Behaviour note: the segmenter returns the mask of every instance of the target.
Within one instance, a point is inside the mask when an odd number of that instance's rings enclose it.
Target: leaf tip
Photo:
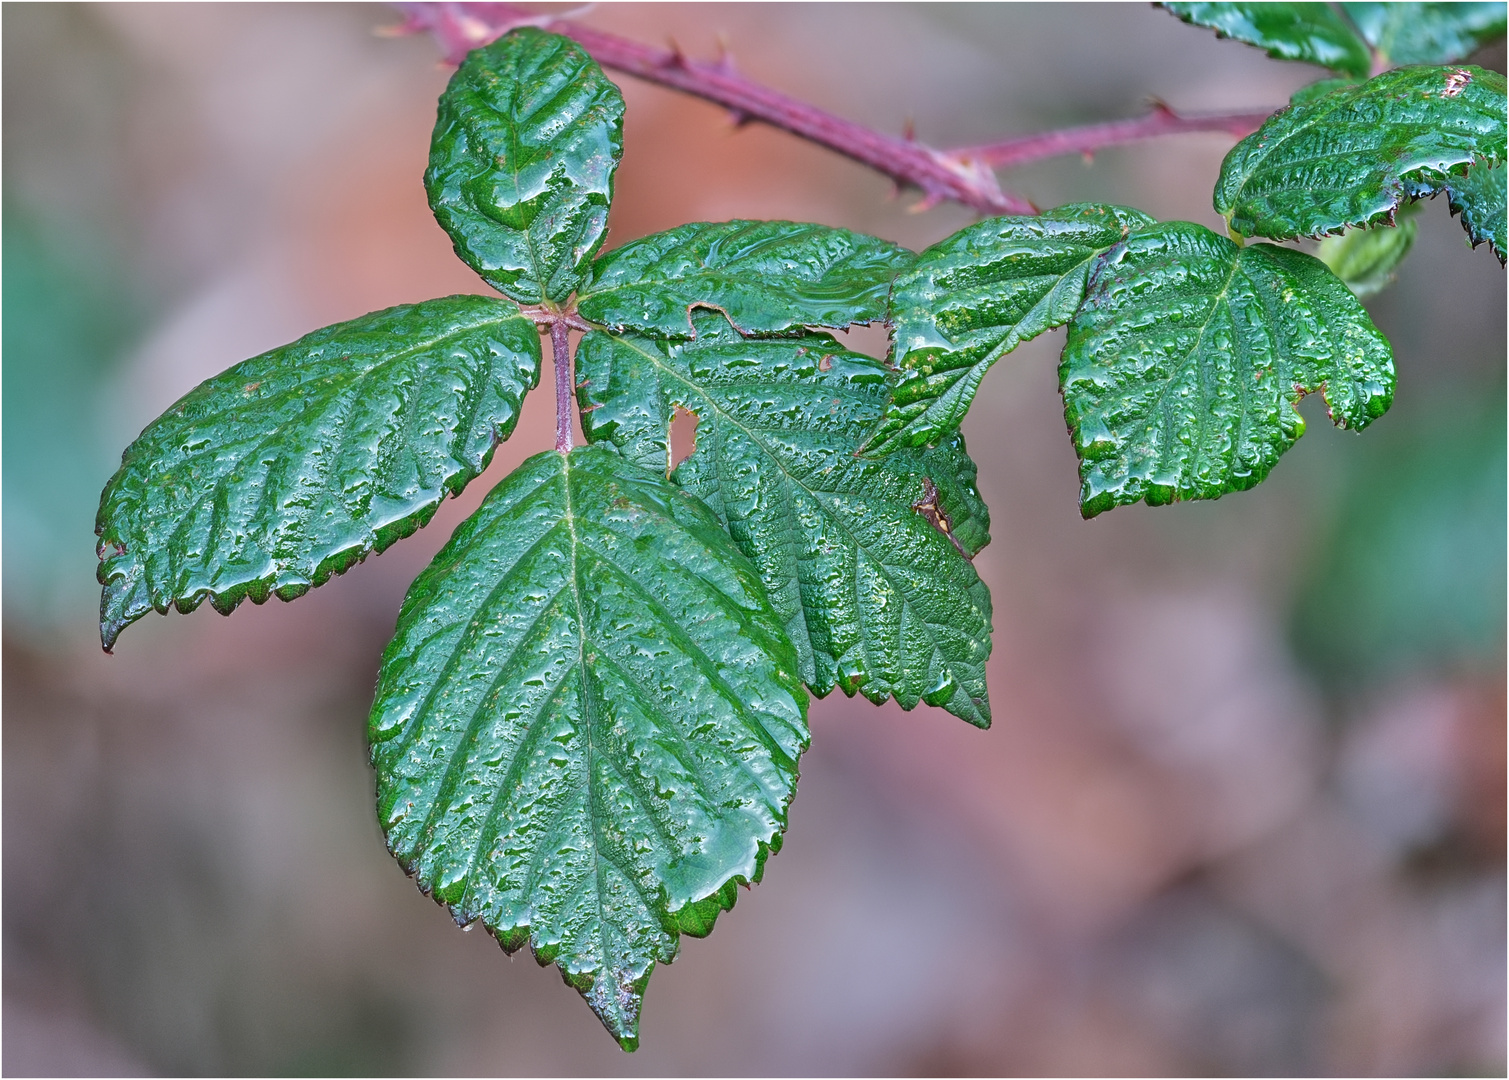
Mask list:
[[[654,967],[652,963],[640,977],[634,978],[626,971],[619,970],[601,971],[596,974],[573,977],[562,972],[566,982],[578,989],[589,1006],[624,1052],[633,1054],[639,1047],[639,1024],[645,987]]]
[[[1098,516],[1105,511],[1114,507],[1118,503],[1115,494],[1111,490],[1103,489],[1091,495],[1088,484],[1081,494],[1079,508],[1082,519],[1088,521]]]

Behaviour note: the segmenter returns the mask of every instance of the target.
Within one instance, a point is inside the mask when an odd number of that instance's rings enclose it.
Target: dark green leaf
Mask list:
[[[735,885],[759,880],[767,855],[778,848],[808,731],[795,657],[755,572],[705,506],[655,473],[637,468],[607,446],[538,454],[500,483],[411,587],[384,658],[369,728],[383,826],[398,861],[463,925],[479,919],[510,952],[529,942],[541,964],[554,962],[626,1050],[635,1048],[642,995],[655,963],[673,960],[681,931],[701,936],[735,900]]]
[[[1281,110],[1227,154],[1215,191],[1214,204],[1236,234],[1281,239],[1329,234],[1345,228],[1389,220],[1402,200],[1436,192],[1476,158],[1504,161],[1506,136],[1505,76],[1476,67],[1445,68],[1413,67],[1390,71],[1365,83],[1345,87]]]
[[[1136,228],[1155,222],[1138,210],[1109,205],[1069,204],[1036,216],[989,218],[956,233],[918,255],[915,266],[896,281],[892,301],[894,353],[902,375],[883,422],[871,438],[865,452],[884,453],[899,447],[933,445],[957,430],[986,371],[1001,356],[1042,332],[1067,323],[1083,298],[1087,274],[1096,257]]]
[[[1265,49],[1268,55],[1277,59],[1307,62],[1358,77],[1367,76],[1371,59],[1367,48],[1344,19],[1324,3],[1201,3],[1165,2],[1161,6],[1187,23],[1215,30],[1220,35]]]
[[[877,238],[819,225],[772,221],[734,221],[690,224],[628,243],[597,260],[577,305],[582,316],[615,331],[636,330],[670,338],[692,337],[691,312],[696,308],[716,308],[745,334],[782,333],[808,326],[844,327],[884,319],[891,281],[914,257],[909,251]]]
[[[1465,58],[1482,45],[1506,33],[1506,5],[1502,2],[1460,2],[1438,3],[1390,2],[1386,3],[1344,3],[1343,8],[1367,41],[1392,65],[1421,64],[1447,64]]]
[[[541,358],[538,331],[512,304],[480,296],[455,296],[385,310],[319,330],[289,345],[255,357],[198,386],[146,429],[124,454],[122,466],[104,489],[98,519],[102,639],[107,650],[123,628],[149,611],[192,610],[206,597],[226,614],[244,599],[293,598],[424,525],[447,493],[455,494],[484,469],[496,444],[512,431],[523,395],[538,381]]]
[[[1503,264],[1509,248],[1506,236],[1506,164],[1478,161],[1470,167],[1465,177],[1453,177],[1446,187],[1451,211],[1458,214],[1473,246],[1486,241]]]
[[[745,340],[715,313],[697,316],[695,341],[675,343],[594,333],[584,337],[578,356],[588,438],[613,441],[633,460],[653,469],[669,470],[669,426],[677,406],[697,415],[696,451],[675,471],[674,479],[708,502],[758,569],[800,656],[803,679],[820,695],[838,686],[878,702],[892,696],[906,709],[923,699],[983,727],[989,722],[984,665],[990,650],[990,595],[967,559],[988,540],[986,511],[973,487],[975,470],[958,437],[927,453],[899,453],[880,460],[856,458],[853,452],[883,412],[889,374],[879,362],[844,350],[828,335],[812,334],[793,340]],[[932,501],[943,513],[929,517]]]
[[[524,27],[470,53],[454,75],[440,101],[425,183],[434,215],[453,240],[457,254],[492,286],[521,303],[560,302],[576,290],[604,237],[615,169],[621,156],[623,103],[620,93],[582,49],[568,38]]]
[[[1328,237],[1319,246],[1315,254],[1359,297],[1375,294],[1392,282],[1397,268],[1412,247],[1418,228],[1413,206],[1401,207],[1397,227],[1380,226],[1369,229],[1350,229],[1340,236]]]
[[[1081,310],[1071,324],[1059,371],[1067,420],[1081,464],[1081,509],[1087,518],[1113,506],[1145,500],[1151,505],[1219,495],[1255,486],[1304,430],[1296,405],[1303,393],[1323,392],[1335,424],[1359,430],[1387,409],[1395,381],[1389,345],[1345,286],[1317,258],[1263,243],[1243,248],[1201,226],[1176,221],[1139,231],[1105,256]]]

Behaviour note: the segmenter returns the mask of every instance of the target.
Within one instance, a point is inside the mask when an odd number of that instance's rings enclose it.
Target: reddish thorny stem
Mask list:
[[[1071,153],[1089,155],[1102,148],[1158,136],[1190,132],[1219,131],[1240,138],[1257,129],[1271,112],[1180,115],[1159,101],[1146,116],[1029,135],[952,150],[937,150],[915,140],[881,133],[770,89],[738,73],[726,54],[713,64],[689,59],[677,48],[657,49],[548,14],[532,13],[511,3],[487,2],[395,3],[406,17],[395,33],[432,32],[450,63],[459,63],[468,52],[519,26],[530,25],[572,38],[601,65],[711,101],[728,109],[737,124],[758,120],[828,148],[922,192],[918,210],[951,200],[984,214],[1036,214],[1038,209],[1023,197],[1001,190],[992,170]],[[556,361],[559,450],[570,450],[570,362],[566,331],[576,321],[570,311],[536,320],[550,325]]]

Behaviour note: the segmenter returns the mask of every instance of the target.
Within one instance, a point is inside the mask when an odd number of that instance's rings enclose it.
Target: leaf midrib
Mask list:
[[[311,424],[324,419],[327,410],[342,397],[348,398],[347,408],[356,408],[359,388],[374,374],[461,335],[523,317],[510,312],[497,319],[479,321],[382,356],[362,371],[339,371],[324,391],[310,398],[308,406],[272,427],[250,450],[226,462],[226,467],[218,471],[210,490],[181,509],[180,516],[163,548],[169,554],[169,591],[174,599],[188,587],[186,581],[181,588],[177,579],[184,572],[209,559],[189,560],[175,555],[173,551],[196,516],[194,511],[209,501],[212,506],[212,523],[220,515],[223,501],[220,496],[241,466],[278,441],[285,430],[308,418]],[[319,563],[340,552],[376,545],[376,531],[385,526],[411,517],[434,500],[426,498],[385,521],[364,525],[339,496],[334,501],[344,509],[351,524],[364,527],[367,535],[359,543],[340,546],[313,561],[310,578],[316,577]],[[274,552],[258,544],[275,567],[272,573],[221,586],[203,586],[217,593],[241,584],[276,583],[292,568]],[[330,467],[321,479],[321,488],[328,494],[331,475],[339,466],[347,432],[340,430]],[[179,460],[174,467],[192,469],[194,464],[218,451],[209,449]],[[201,424],[224,423],[225,411],[195,418],[188,431]],[[267,501],[275,496],[271,484],[264,489],[254,519],[260,516]],[[295,384],[272,398],[277,401],[296,395],[300,387]],[[154,600],[161,582],[154,582],[149,575],[145,583]],[[443,500],[445,492],[443,483],[438,498]],[[212,540],[211,550],[220,549]]]
[[[485,320],[449,330],[435,338],[414,343],[395,351],[382,354],[370,367],[360,371],[337,369],[333,376],[340,381],[308,399],[309,404],[297,413],[281,421],[249,450],[232,460],[228,471],[232,471],[247,458],[257,454],[289,427],[315,410],[327,407],[330,397],[347,392],[352,383],[359,383],[367,376],[421,351],[433,349],[452,338],[524,317],[515,311],[509,311],[498,318]],[[217,411],[201,414],[186,423],[183,430],[190,431],[202,425],[224,423],[236,410],[223,408]],[[303,393],[307,395],[307,385],[296,383],[270,397],[256,400],[257,407],[266,408]],[[192,467],[201,460],[224,450],[224,444],[178,458],[175,467]],[[243,375],[226,382],[226,389],[231,391]],[[283,352],[294,346],[285,346],[273,352]],[[171,415],[178,406],[174,405],[165,415]],[[490,302],[498,302],[489,297],[477,297]],[[217,378],[226,378],[231,371]],[[164,433],[159,431],[157,437],[162,438]],[[491,367],[490,361],[483,366]]]
[[[1147,411],[1148,419],[1137,426],[1150,430],[1155,424],[1161,431],[1163,443],[1160,459],[1177,445],[1178,439],[1170,438],[1173,422],[1167,403],[1169,393],[1178,381],[1177,376],[1194,369],[1197,376],[1202,396],[1202,407],[1198,410],[1196,447],[1191,460],[1197,460],[1204,441],[1205,429],[1204,414],[1210,411],[1204,406],[1209,399],[1202,367],[1195,358],[1199,355],[1207,332],[1219,310],[1229,307],[1228,296],[1237,268],[1239,257],[1238,253],[1231,258],[1224,283],[1218,292],[1211,294],[1211,307],[1199,328],[1196,340],[1174,377],[1163,378],[1156,402]],[[1129,313],[1125,309],[1116,312],[1118,321],[1126,321]],[[1139,307],[1149,311],[1153,306],[1150,301],[1132,307],[1133,312]]]

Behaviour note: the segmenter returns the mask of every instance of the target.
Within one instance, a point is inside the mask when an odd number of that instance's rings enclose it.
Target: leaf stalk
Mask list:
[[[951,151],[950,156],[976,161],[993,168],[1011,168],[1036,160],[1075,153],[1089,155],[1107,147],[1167,135],[1207,131],[1224,132],[1240,140],[1255,130],[1270,116],[1272,111],[1182,115],[1156,100],[1151,111],[1142,117],[1081,126],[1017,137]]]
[[[555,449],[562,453],[568,453],[573,446],[571,402],[573,386],[568,324],[564,319],[557,319],[550,322],[550,333],[552,345],[556,392],[557,430]]]

